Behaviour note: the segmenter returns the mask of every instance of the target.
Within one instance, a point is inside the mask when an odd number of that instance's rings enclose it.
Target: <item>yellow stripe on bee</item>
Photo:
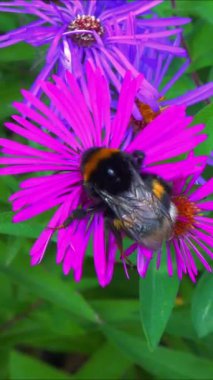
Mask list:
[[[152,186],[152,190],[155,196],[159,199],[161,199],[163,196],[165,192],[164,186],[157,180],[154,180]]]
[[[119,219],[115,219],[113,220],[113,224],[117,230],[126,229],[128,230],[129,229],[133,227],[134,223],[134,221],[126,218],[126,217],[121,220]]]
[[[97,167],[98,162],[104,159],[110,158],[114,153],[119,152],[119,150],[118,149],[102,148],[99,150],[95,151],[89,159],[87,163],[85,164],[83,176],[84,177],[84,181],[88,181],[89,180],[92,173]]]

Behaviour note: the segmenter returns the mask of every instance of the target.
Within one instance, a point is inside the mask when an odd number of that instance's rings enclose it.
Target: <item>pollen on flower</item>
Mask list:
[[[178,236],[183,235],[189,231],[190,229],[194,228],[194,223],[195,217],[199,212],[200,211],[196,204],[190,201],[187,197],[183,196],[177,196],[173,198],[173,202],[176,206],[178,214],[178,216],[176,222],[174,226],[174,235],[178,237]]]
[[[149,105],[142,102],[137,99],[136,102],[137,105],[140,113],[143,118],[144,123],[147,124],[151,122],[154,118],[160,114],[160,111],[154,112],[152,109]]]
[[[130,119],[130,123],[133,127],[134,128],[134,132],[136,133],[142,130],[159,115],[160,115],[163,110],[167,108],[168,107],[163,107],[159,106],[159,110],[158,111],[154,111],[151,107],[151,106],[143,102],[142,102],[138,99],[137,98],[135,102],[136,104],[139,112],[142,117],[142,120],[138,120],[132,115]],[[165,99],[163,98],[165,97],[160,97],[159,100],[159,102]]]
[[[138,99],[137,98],[135,102],[142,117],[142,120],[138,120],[132,115],[130,120],[130,124],[133,126],[134,130],[135,134],[136,133],[142,130],[162,112],[160,111],[153,111],[151,107],[147,104],[142,102]]]
[[[101,38],[104,34],[104,28],[101,24],[100,20],[94,16],[86,15],[78,15],[71,23],[68,28],[69,31],[76,31],[76,33],[71,34],[70,37],[74,43],[81,47],[90,47],[96,41],[95,37],[93,33],[88,33],[91,32],[96,32]],[[85,29],[86,30],[90,31],[85,33]],[[82,30],[82,33],[78,32]]]

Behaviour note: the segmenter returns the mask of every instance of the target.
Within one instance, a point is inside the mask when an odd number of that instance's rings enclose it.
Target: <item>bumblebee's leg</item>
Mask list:
[[[121,231],[118,227],[120,221],[116,219],[114,219],[110,224],[110,228],[114,235],[118,249],[120,253],[120,260],[125,261],[131,268],[135,266],[132,263],[125,254],[123,248],[123,241]]]
[[[48,227],[48,229],[58,230],[61,229],[68,227],[74,220],[80,220],[84,219],[87,215],[95,213],[99,208],[97,204],[97,208],[96,206],[92,206],[86,209],[80,208],[75,209],[71,214],[64,222],[64,223],[56,227]]]
[[[143,152],[139,150],[135,150],[132,154],[134,163],[137,169],[141,169],[141,167],[143,163],[145,156],[144,152]]]

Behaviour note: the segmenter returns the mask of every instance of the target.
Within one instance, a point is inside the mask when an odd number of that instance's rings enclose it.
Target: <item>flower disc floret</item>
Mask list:
[[[86,15],[78,15],[74,21],[68,26],[68,30],[71,31],[76,31],[76,33],[70,35],[71,40],[75,43],[80,47],[89,47],[93,45],[96,41],[96,39],[94,35],[94,32],[101,37],[103,37],[104,33],[104,28],[101,23],[99,19],[94,16]]]
[[[186,196],[179,195],[181,196],[175,196],[171,199],[176,206],[177,210],[177,219],[174,228],[174,235],[177,237],[183,235],[192,229],[195,221],[195,217],[198,213],[199,215],[200,210],[196,205],[193,201],[192,203]]]

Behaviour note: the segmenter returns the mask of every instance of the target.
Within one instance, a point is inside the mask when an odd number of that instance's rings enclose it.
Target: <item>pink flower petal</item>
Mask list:
[[[169,276],[173,276],[173,264],[172,260],[171,247],[170,242],[168,242],[166,243],[167,259],[167,267]]]
[[[104,220],[102,216],[97,214],[94,218],[94,237],[93,241],[94,253],[94,260],[95,268],[100,285],[104,287],[105,286],[110,282],[114,265],[115,255],[115,251],[112,246],[109,251],[109,256],[107,259],[106,254],[106,250],[104,224]]]
[[[212,194],[213,190],[213,178],[212,178],[201,187],[196,190],[195,191],[194,193],[190,195],[190,200],[193,202],[199,201],[199,200],[203,199],[211,194]]]
[[[200,209],[206,211],[204,210],[211,211],[213,210],[213,201],[208,201],[201,203],[197,203],[196,206]]]
[[[48,244],[51,238],[54,233],[55,232],[53,228],[56,227],[63,222],[63,213],[64,205],[62,205],[55,213],[52,218],[48,224],[46,229],[42,231],[41,235],[39,237],[36,241],[31,249],[30,253],[31,257],[31,263],[32,265],[36,265],[40,263],[43,258],[44,255]]]
[[[119,97],[118,105],[116,115],[112,122],[111,133],[112,137],[111,138],[110,147],[114,148],[119,147],[124,138],[127,127],[129,123],[130,117],[132,113],[135,99],[139,85],[139,81],[143,79],[140,76],[136,79],[131,79],[131,75],[128,71],[124,79]],[[126,94],[128,93],[128,99]]]
[[[151,260],[152,260],[153,256],[153,251],[151,251],[145,247],[138,246],[137,263],[137,268],[138,272],[141,277],[145,277]]]
[[[204,258],[197,248],[192,242],[189,238],[188,241],[187,239],[189,245],[196,254],[201,263],[203,264],[207,271],[211,272],[212,271],[211,267],[208,263]]]

